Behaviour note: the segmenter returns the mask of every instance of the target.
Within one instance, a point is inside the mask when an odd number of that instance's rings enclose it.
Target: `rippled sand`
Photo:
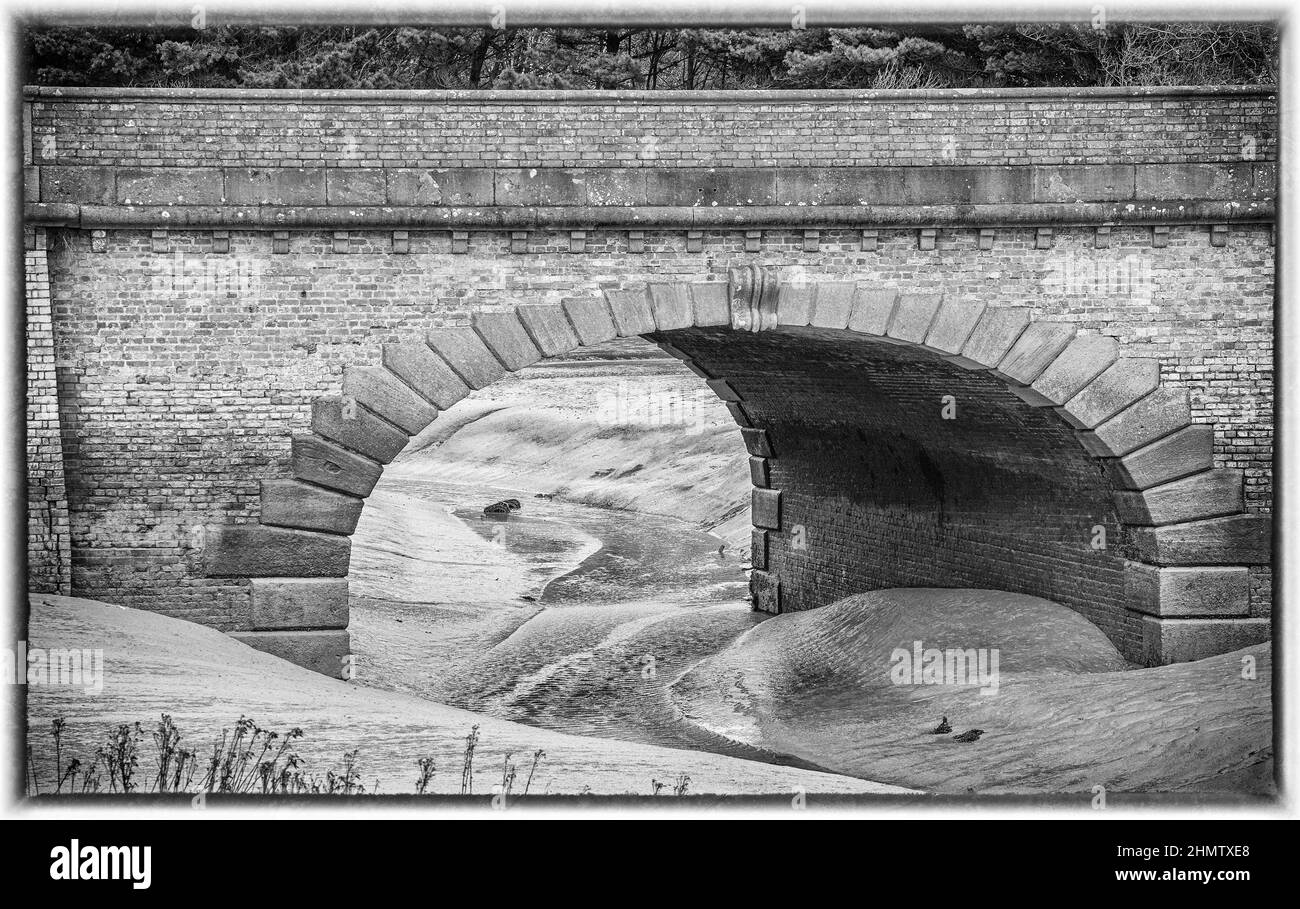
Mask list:
[[[1268,644],[1196,662],[1149,669],[1130,669],[1097,628],[1066,608],[1037,598],[995,591],[908,589],[866,593],[817,610],[775,617],[744,634],[733,645],[695,666],[672,687],[676,704],[693,723],[748,744],[802,757],[826,769],[938,792],[1020,793],[1077,792],[1090,798],[1094,785],[1118,792],[1272,792],[1271,660]],[[1000,683],[995,694],[981,693],[980,685],[893,684],[891,654],[896,647],[911,652],[917,640],[929,648],[999,648]],[[952,736],[975,728],[984,730],[976,742],[958,743]],[[1243,657],[1255,661],[1255,678],[1243,678]],[[953,732],[939,736],[932,732],[946,715]]]
[[[331,679],[254,650],[213,629],[155,614],[82,599],[33,594],[29,637],[32,647],[103,648],[105,672],[103,691],[97,694],[77,688],[32,686],[28,692],[29,741],[45,792],[53,778],[53,750],[48,728],[57,716],[67,720],[62,759],[77,755],[86,764],[115,724],[141,722],[148,731],[162,713],[171,713],[187,747],[207,749],[244,714],[271,730],[304,729],[300,750],[312,774],[339,767],[344,752],[359,748],[359,769],[368,793],[412,795],[420,756],[432,756],[438,764],[432,791],[458,794],[465,736],[474,724],[480,727],[473,788],[486,799],[500,779],[505,754],[525,767],[534,749],[546,750],[531,788],[534,794],[650,795],[652,778],[670,783],[680,774],[690,775],[690,794],[898,793],[902,790],[841,776],[637,743],[578,737],[487,717],[410,696]],[[141,754],[141,775],[155,772],[152,745],[147,738]]]

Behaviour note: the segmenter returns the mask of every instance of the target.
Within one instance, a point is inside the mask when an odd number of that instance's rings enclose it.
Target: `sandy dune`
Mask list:
[[[690,792],[701,794],[886,793],[901,789],[850,778],[683,750],[572,736],[481,716],[398,693],[386,692],[327,678],[252,649],[213,629],[155,614],[82,599],[32,595],[30,647],[103,649],[104,689],[96,695],[73,687],[28,687],[29,736],[42,780],[52,779],[51,720],[62,716],[68,723],[63,757],[75,754],[87,761],[112,725],[139,721],[148,729],[163,712],[171,714],[189,746],[207,746],[244,714],[277,731],[299,726],[306,732],[300,751],[317,774],[338,766],[343,752],[359,747],[363,783],[381,794],[413,794],[417,758],[432,755],[438,766],[432,789],[439,793],[458,792],[465,735],[477,723],[481,737],[475,764],[475,792],[488,794],[500,779],[503,756],[511,751],[522,765],[537,747],[547,751],[533,783],[533,792],[553,794],[650,794],[652,779],[671,782],[680,773],[690,774]],[[145,745],[142,768],[153,769],[152,745]]]
[[[748,744],[798,756],[827,769],[944,793],[1090,792],[1097,784],[1115,792],[1272,792],[1271,656],[1268,644],[1195,662],[1129,671],[1101,632],[1069,609],[1037,598],[994,591],[911,589],[863,593],[815,611],[778,616],[750,630],[727,649],[701,662],[673,686],[677,706],[695,723]],[[892,684],[892,649],[912,650],[917,640],[927,648],[999,648],[1001,677],[996,693],[982,694],[978,684]],[[985,731],[977,741],[962,745],[951,736],[977,728]],[[931,733],[944,715],[953,727],[952,735]],[[1243,678],[1243,660],[1254,661],[1255,678]]]

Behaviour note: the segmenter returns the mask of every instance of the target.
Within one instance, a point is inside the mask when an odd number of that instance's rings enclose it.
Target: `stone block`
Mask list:
[[[617,333],[606,303],[603,299],[590,297],[586,298],[574,298],[563,300],[561,305],[578,338],[580,344],[584,346],[601,343],[615,338]]]
[[[753,529],[751,540],[751,567],[759,570],[766,570],[768,565],[768,532],[764,530]]]
[[[781,594],[780,581],[766,571],[757,569],[750,572],[750,585],[751,599],[755,610],[771,614],[779,614],[781,610]]]
[[[945,297],[930,327],[928,334],[922,343],[924,347],[942,355],[957,355],[968,340],[986,307],[985,303],[973,300]]]
[[[586,189],[578,172],[561,168],[502,168],[495,171],[495,204],[501,206],[582,206],[587,204]]]
[[[256,524],[239,525],[212,525],[206,529],[203,555],[205,575],[211,577],[347,577],[350,556],[350,540],[347,536]]]
[[[1219,469],[1206,471],[1145,490],[1117,492],[1114,496],[1120,519],[1129,525],[1164,525],[1240,513],[1244,508],[1241,470]]]
[[[313,434],[295,435],[292,441],[291,469],[296,478],[360,497],[368,496],[382,474],[382,467],[376,463]]]
[[[1222,163],[1183,162],[1179,163],[1145,164],[1136,166],[1136,196],[1140,199],[1157,199],[1163,201],[1196,200],[1244,200],[1252,197],[1253,181],[1252,164],[1244,162]]]
[[[1106,460],[1107,475],[1117,488],[1141,490],[1172,481],[1191,474],[1210,469],[1213,465],[1213,426],[1206,424],[1192,424],[1130,453],[1122,458]]]
[[[758,457],[751,457],[748,459],[751,478],[751,484],[755,487],[764,488],[768,488],[769,484],[769,465],[766,458]]]
[[[409,168],[384,169],[389,205],[427,207],[448,206],[461,207],[490,206],[495,204],[494,175],[492,169],[480,168],[429,169]]]
[[[806,281],[796,284],[783,283],[778,285],[777,304],[777,323],[781,325],[805,326],[810,323],[813,304],[813,298],[817,288],[815,284]]]
[[[693,304],[688,286],[682,283],[652,283],[648,285],[648,293],[657,330],[663,331],[687,328],[693,326],[694,314]]]
[[[150,167],[146,168],[125,168],[118,171],[116,181],[116,201],[122,204],[141,205],[214,205],[223,203],[223,185],[222,172],[216,168],[194,168]]]
[[[1030,385],[1060,356],[1075,336],[1076,326],[1072,323],[1038,321],[1030,324],[992,373],[1005,381],[1024,386]]]
[[[1157,388],[1160,382],[1160,364],[1156,358],[1120,358],[1057,410],[1065,420],[1078,429],[1091,429],[1111,418]]]
[[[725,405],[737,425],[741,427],[752,427],[752,422],[741,404],[736,402],[725,402]],[[694,367],[695,363],[688,363],[688,366]]]
[[[1271,639],[1271,627],[1268,619],[1159,618],[1147,616],[1143,620],[1143,643],[1144,665],[1153,666],[1198,660],[1266,642]],[[1243,682],[1243,684],[1266,684],[1262,682]]]
[[[383,170],[378,168],[327,168],[326,173],[326,196],[328,205],[345,206],[354,205],[383,206],[387,204],[386,176]]]
[[[335,678],[343,678],[344,659],[350,652],[350,636],[346,630],[296,630],[292,631],[270,631],[230,632],[231,637],[253,648],[270,654],[307,669]]]
[[[322,206],[327,204],[325,182],[325,168],[226,168],[225,172],[225,200],[227,204],[239,205]]]
[[[288,527],[349,535],[354,532],[364,504],[363,499],[294,479],[281,480],[263,480],[261,484],[260,507],[260,523],[270,525]]]
[[[66,203],[111,205],[117,202],[116,189],[116,169],[111,167],[61,166],[46,165],[39,168],[39,187],[40,201],[48,203]]]
[[[767,458],[775,456],[767,430],[759,428],[741,427],[741,433],[747,449],[751,456]]]
[[[615,168],[595,167],[575,170],[573,180],[584,190],[584,206],[625,206],[646,204],[646,170],[642,168]]]
[[[473,315],[472,321],[473,327],[488,348],[509,372],[517,371],[540,360],[542,355],[529,337],[515,312],[478,312]]]
[[[647,295],[640,292],[607,290],[605,294],[619,337],[631,337],[652,333],[657,329]]]
[[[438,408],[445,410],[469,394],[468,385],[424,342],[407,342],[387,343],[382,346],[383,365]]]
[[[1186,426],[1190,423],[1190,407],[1186,390],[1161,387],[1122,411],[1089,433],[1080,433],[1079,437],[1085,448],[1095,455],[1121,457],[1136,449]]]
[[[1243,514],[1155,527],[1140,527],[1133,530],[1134,553],[1141,561],[1160,566],[1255,565],[1269,564],[1271,557],[1271,523],[1268,515]]]
[[[819,283],[814,301],[812,313],[809,324],[816,327],[839,329],[847,329],[852,312],[857,285],[852,282],[832,282]]]
[[[917,344],[921,343],[926,337],[942,302],[943,295],[937,293],[899,294],[892,317],[886,331],[888,337],[905,342]]]
[[[1031,168],[1033,175],[1032,201],[1043,203],[1063,203],[1105,201],[1125,201],[1135,197],[1135,167],[1127,164],[1095,165],[1068,166],[1035,166]]]
[[[364,367],[350,366],[344,369],[344,394],[351,397],[364,406],[395,425],[410,435],[417,434],[436,418],[438,411],[388,370],[379,366]]]
[[[1125,595],[1129,608],[1154,616],[1203,617],[1247,617],[1249,613],[1249,569],[1242,567],[1180,567],[1162,568],[1129,561],[1125,567]]]
[[[1118,341],[1112,337],[1099,335],[1078,335],[1071,340],[1062,351],[1027,388],[1018,393],[1028,402],[1037,406],[1055,406],[1064,404],[1114,363],[1118,357],[1119,347]]]
[[[321,398],[313,402],[311,428],[315,433],[367,456],[381,464],[390,463],[406,446],[409,436],[367,410],[354,401],[349,403],[336,398]]]
[[[730,326],[731,318],[727,284],[719,282],[689,284],[692,301],[694,316],[693,324],[697,326]]]
[[[343,629],[347,627],[349,618],[348,583],[347,579],[305,578],[256,578],[251,580],[251,607],[253,628],[259,630],[327,629]]]
[[[426,344],[451,367],[454,372],[472,389],[481,389],[504,377],[506,370],[473,329],[466,327],[432,329],[426,336]]]
[[[646,173],[646,201],[650,206],[684,206],[699,207],[777,205],[777,171],[772,168],[721,167],[712,168],[671,167],[648,169]]]
[[[959,355],[946,358],[955,364],[968,369],[984,369],[996,366],[1009,351],[1029,324],[1029,310],[1024,307],[989,308],[985,309]]]
[[[883,337],[890,322],[898,295],[897,291],[891,288],[874,289],[869,285],[859,282],[854,298],[853,308],[848,325],[849,329],[856,332]]]
[[[516,307],[517,316],[531,340],[544,357],[554,356],[568,352],[579,346],[579,339],[560,304],[542,303],[521,304]]]

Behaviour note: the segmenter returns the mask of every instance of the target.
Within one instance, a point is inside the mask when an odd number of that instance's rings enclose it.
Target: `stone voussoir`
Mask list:
[[[1078,437],[1087,451],[1100,457],[1123,457],[1138,448],[1168,435],[1190,424],[1191,417],[1189,397],[1186,389],[1161,387],[1142,398],[1090,432],[1079,432]]]
[[[397,426],[409,435],[416,435],[436,418],[438,411],[390,371],[381,366],[349,366],[344,369],[344,394],[353,398],[375,413]]]
[[[924,348],[944,356],[957,356],[969,338],[986,307],[985,302],[946,296],[939,309],[922,344]]]
[[[313,402],[311,428],[316,434],[363,454],[381,464],[390,463],[405,447],[409,440],[407,434],[369,411],[354,400],[348,402],[336,397],[325,397]]]
[[[1213,443],[1214,427],[1209,424],[1190,424],[1121,458],[1107,459],[1105,463],[1108,477],[1117,488],[1139,490],[1151,488],[1211,468],[1213,464]]]
[[[653,282],[646,287],[656,328],[660,331],[676,330],[692,327],[694,323],[694,308],[688,284],[679,282]]]
[[[618,336],[607,305],[603,298],[587,297],[585,298],[570,298],[562,301],[561,305],[578,339],[580,345],[585,346],[606,342]]]
[[[364,504],[363,499],[294,479],[262,480],[261,485],[259,520],[264,524],[348,535],[355,530]]]
[[[920,344],[927,336],[942,302],[943,295],[938,293],[908,293],[899,295],[886,333],[889,338],[913,344]]]
[[[557,356],[568,352],[579,346],[580,341],[560,303],[532,303],[517,305],[516,310],[519,320],[534,344],[544,357]]]
[[[423,397],[440,409],[447,409],[470,393],[468,386],[451,368],[424,343],[418,342],[389,342],[382,346],[382,362],[385,368],[392,372]]]
[[[619,337],[633,337],[653,333],[656,329],[654,317],[650,307],[648,295],[643,292],[616,290],[606,290],[605,295]]]
[[[801,281],[797,283],[783,283],[778,285],[777,302],[777,324],[799,327],[810,325],[817,287],[815,283],[808,281]]]
[[[1119,353],[1119,343],[1115,338],[1103,335],[1090,334],[1075,336],[1058,356],[1026,387],[1012,390],[1033,406],[1056,406],[1064,404],[1115,362]]]
[[[1065,420],[1077,429],[1092,429],[1114,416],[1157,388],[1160,383],[1160,365],[1158,359],[1145,357],[1127,357],[1119,359],[1057,410]]]
[[[1036,321],[1031,323],[997,366],[991,372],[1003,381],[1020,386],[1028,386],[1042,374],[1062,353],[1075,336],[1078,327],[1073,323],[1045,321]]]
[[[706,282],[689,285],[693,305],[694,323],[698,327],[717,326],[730,326],[731,316],[727,284],[720,282]]]
[[[508,371],[515,372],[541,360],[542,354],[530,338],[518,316],[514,311],[500,312],[476,312],[472,317],[472,326],[487,347]]]
[[[854,282],[838,281],[821,282],[818,287],[809,324],[815,327],[838,329],[847,329],[852,311],[857,286]]]
[[[1013,346],[1029,323],[1029,309],[1025,307],[987,307],[981,315],[974,329],[958,355],[946,358],[951,362],[970,370],[987,369],[996,366]]]
[[[482,339],[471,327],[448,327],[430,330],[425,337],[426,345],[435,353],[472,389],[482,389],[503,377],[507,371],[484,343]]]
[[[854,298],[853,307],[847,327],[852,331],[879,337],[884,337],[893,313],[898,296],[897,290],[892,288],[879,288],[864,282],[858,282]]]
[[[291,466],[293,474],[296,478],[363,498],[369,495],[382,474],[382,466],[314,434],[305,433],[295,435],[292,440]]]

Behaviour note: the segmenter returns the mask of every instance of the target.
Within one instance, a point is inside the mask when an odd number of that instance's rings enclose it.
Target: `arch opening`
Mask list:
[[[475,314],[472,326],[432,330],[422,339],[383,346],[382,364],[346,370],[342,395],[315,402],[311,434],[294,439],[292,477],[263,482],[261,526],[217,527],[206,565],[209,576],[250,579],[255,629],[242,638],[324,671],[346,650],[348,537],[384,465],[455,400],[542,359],[617,337],[645,336],[684,361],[728,404],[749,448],[755,527],[751,588],[756,608],[774,612],[815,608],[852,593],[885,586],[986,586],[1043,596],[1075,608],[1097,624],[1129,659],[1149,665],[1209,655],[1268,639],[1267,623],[1249,619],[1248,568],[1268,561],[1267,521],[1243,511],[1240,472],[1212,467],[1212,428],[1191,424],[1185,391],[1161,386],[1158,360],[1124,355],[1116,341],[1060,322],[1034,321],[1025,307],[988,307],[934,294],[903,294],[862,282],[782,284],[765,268],[732,271],[729,283],[651,284],[643,292],[608,291],[601,296]]]

